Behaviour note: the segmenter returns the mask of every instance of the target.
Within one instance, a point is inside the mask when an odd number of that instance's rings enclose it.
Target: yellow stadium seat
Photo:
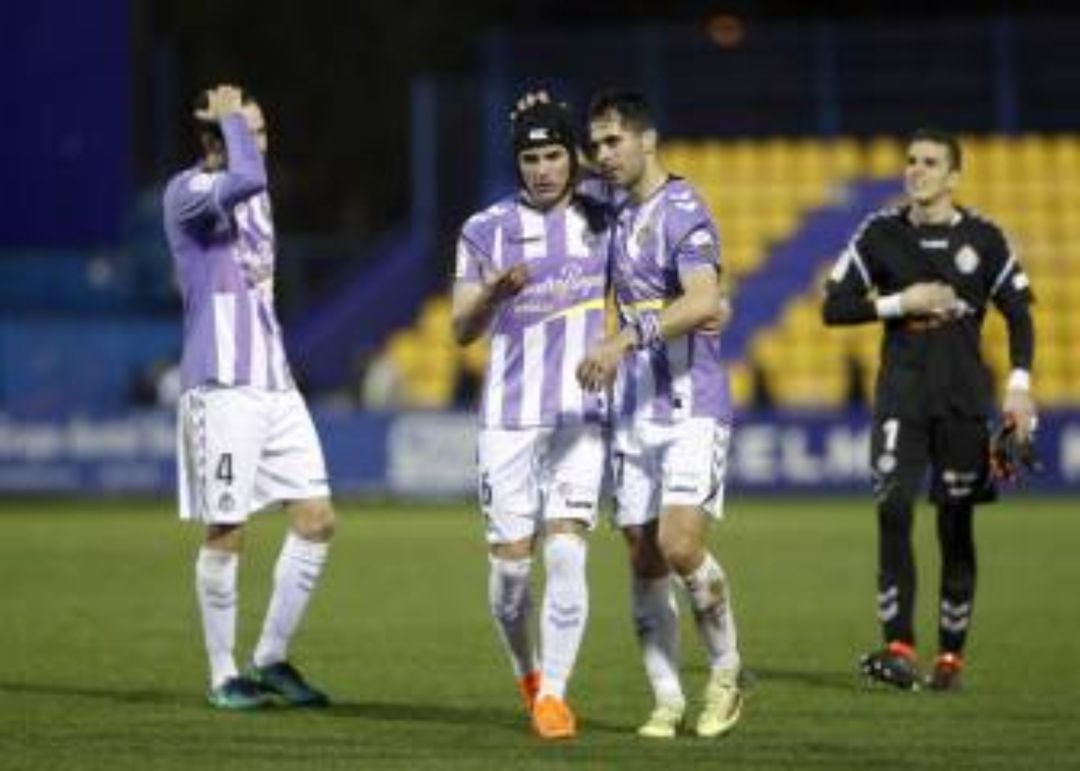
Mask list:
[[[867,165],[868,173],[874,177],[896,178],[901,172],[903,168],[903,155],[901,143],[895,137],[876,137],[869,142],[867,149]]]

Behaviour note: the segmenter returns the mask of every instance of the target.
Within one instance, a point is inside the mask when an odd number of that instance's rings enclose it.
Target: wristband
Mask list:
[[[875,305],[878,317],[883,319],[898,318],[904,316],[900,293],[897,293],[878,298],[875,302]]]
[[[1029,371],[1017,368],[1012,370],[1007,381],[1007,390],[1030,391],[1031,385],[1031,376]]]

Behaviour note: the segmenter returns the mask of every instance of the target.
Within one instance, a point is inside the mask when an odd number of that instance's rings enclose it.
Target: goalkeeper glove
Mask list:
[[[1043,465],[1036,452],[1034,431],[1023,437],[1017,431],[1015,419],[1011,414],[1006,413],[1001,424],[992,435],[990,441],[990,470],[992,478],[998,481],[1016,481],[1022,469],[1035,474],[1042,473]]]

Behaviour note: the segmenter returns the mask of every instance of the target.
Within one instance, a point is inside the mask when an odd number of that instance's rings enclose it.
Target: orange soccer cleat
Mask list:
[[[537,700],[532,715],[532,724],[536,733],[541,739],[550,740],[570,739],[576,735],[576,718],[565,701],[554,696],[548,695]]]
[[[964,658],[960,654],[953,652],[941,652],[937,657],[932,671],[926,678],[927,687],[935,691],[955,691],[961,689],[962,675],[965,664]]]

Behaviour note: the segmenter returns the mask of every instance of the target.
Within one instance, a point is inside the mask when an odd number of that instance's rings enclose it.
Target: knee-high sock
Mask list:
[[[560,698],[564,697],[567,683],[578,655],[588,614],[588,596],[586,580],[586,543],[582,537],[568,533],[556,533],[546,538],[544,546],[546,577],[541,620],[541,677],[540,695],[553,695]]]
[[[938,509],[937,529],[942,558],[941,569],[939,630],[939,646],[942,651],[960,653],[964,648],[971,618],[976,582],[976,555],[973,531],[973,506],[970,502],[942,504]]]
[[[205,645],[209,661],[211,686],[216,688],[229,679],[238,675],[234,657],[237,609],[237,574],[239,558],[235,552],[212,549],[204,546],[199,550],[196,562],[195,579],[196,590],[202,621]]]
[[[699,635],[708,655],[711,667],[715,669],[738,669],[740,665],[736,627],[733,616],[730,587],[726,576],[719,563],[711,553],[706,552],[705,558],[694,572],[683,578],[689,597]]]
[[[329,543],[309,541],[292,532],[288,532],[275,565],[273,590],[259,641],[254,652],[253,661],[258,666],[267,666],[287,659],[289,643],[296,631],[326,562]]]
[[[913,516],[913,502],[889,495],[878,505],[879,535],[878,614],[886,643],[898,641],[911,645],[915,642],[913,621],[916,584],[915,563],[911,540]]]
[[[490,611],[508,655],[515,675],[519,678],[538,668],[535,652],[531,643],[528,626],[532,605],[530,583],[531,559],[512,560],[490,557],[488,589]]]
[[[645,669],[657,703],[674,704],[686,704],[679,676],[679,630],[678,607],[674,594],[670,575],[659,578],[646,578],[634,575],[632,579],[632,608],[636,634],[641,647]]]

